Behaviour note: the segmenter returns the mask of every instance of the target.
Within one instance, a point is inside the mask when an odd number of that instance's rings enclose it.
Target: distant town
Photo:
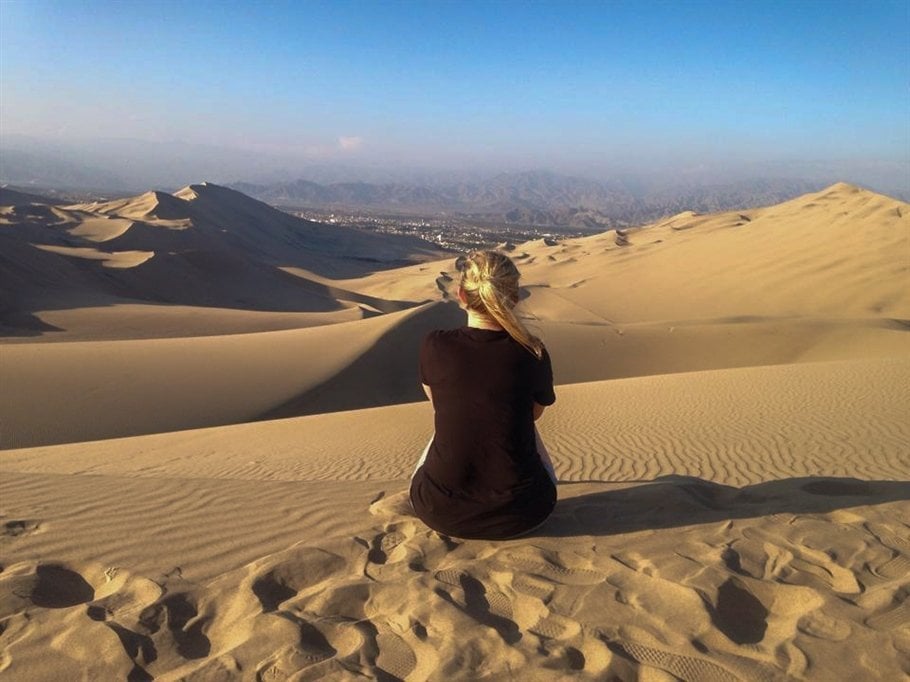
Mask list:
[[[517,244],[536,239],[561,239],[591,235],[593,231],[549,226],[511,225],[486,223],[461,216],[445,216],[427,217],[408,215],[374,214],[355,211],[350,209],[290,209],[275,207],[299,217],[322,223],[386,234],[406,235],[423,239],[439,247],[456,251],[467,251],[480,248],[490,248],[506,244]]]

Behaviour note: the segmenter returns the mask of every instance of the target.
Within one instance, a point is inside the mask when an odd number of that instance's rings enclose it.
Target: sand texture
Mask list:
[[[406,497],[409,474],[432,431],[432,410],[417,382],[415,353],[426,330],[461,325],[464,316],[454,303],[455,261],[409,242],[298,221],[221,187],[206,185],[103,203],[66,206],[26,203],[0,208],[0,305],[0,678],[14,680],[507,680],[900,680],[910,674],[910,205],[841,183],[777,206],[712,215],[680,214],[647,227],[571,240],[518,244],[509,252],[523,270],[521,316],[543,337],[553,358],[558,400],[538,422],[559,476],[559,501],[552,519],[527,538],[498,542],[448,538],[428,529],[411,513]]]

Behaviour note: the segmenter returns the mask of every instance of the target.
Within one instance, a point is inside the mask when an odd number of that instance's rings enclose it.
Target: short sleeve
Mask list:
[[[432,362],[435,332],[430,332],[424,338],[420,346],[418,371],[420,382],[427,385],[432,385]]]
[[[540,405],[545,406],[551,405],[555,402],[556,398],[553,385],[553,377],[550,357],[545,347],[540,360],[536,363],[533,396],[534,401]]]

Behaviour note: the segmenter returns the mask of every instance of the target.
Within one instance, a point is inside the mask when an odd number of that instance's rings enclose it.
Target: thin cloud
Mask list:
[[[358,136],[342,136],[338,138],[339,148],[343,151],[355,151],[363,145],[363,138]]]

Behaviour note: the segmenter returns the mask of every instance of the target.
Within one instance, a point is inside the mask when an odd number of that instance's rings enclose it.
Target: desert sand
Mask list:
[[[426,330],[463,324],[464,315],[453,302],[454,257],[410,240],[310,224],[220,187],[202,184],[179,191],[73,206],[22,203],[0,209],[0,525],[0,677],[12,680],[610,679],[651,681],[904,679],[910,664],[910,205],[844,183],[767,208],[708,215],[682,213],[649,226],[577,239],[518,244],[510,252],[524,274],[520,314],[545,341],[553,359],[558,399],[538,423],[560,477],[557,511],[542,528],[525,538],[496,543],[443,537],[411,515],[406,496],[409,475],[432,430],[432,411],[417,382],[416,353]]]

